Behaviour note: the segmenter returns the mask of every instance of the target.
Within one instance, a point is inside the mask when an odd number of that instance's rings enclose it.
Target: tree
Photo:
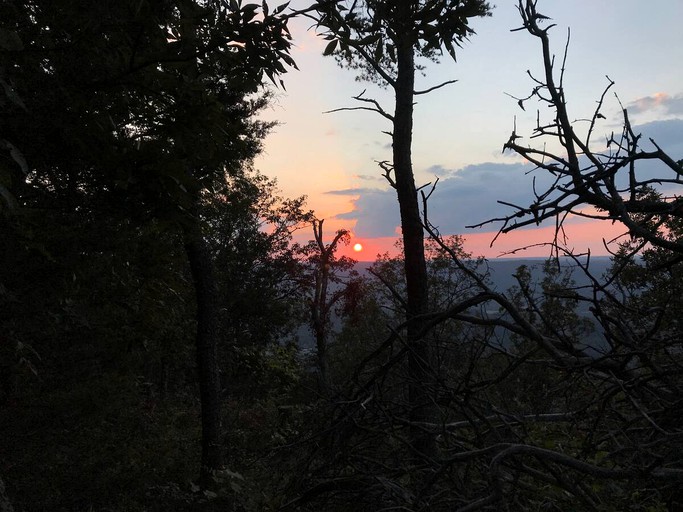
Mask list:
[[[304,209],[304,198],[288,200],[279,197],[276,182],[254,171],[245,171],[244,175],[230,176],[226,182],[204,206],[210,251],[215,264],[220,306],[221,366],[228,379],[231,399],[249,398],[273,392],[265,384],[268,359],[275,352],[291,349],[294,353],[297,328],[308,321],[309,309],[303,306],[304,297],[308,291],[305,275],[306,267],[296,244],[292,243],[293,233],[309,225],[310,213]]]
[[[426,262],[428,285],[430,291],[428,311],[432,312],[441,311],[469,297],[473,291],[472,282],[446,251],[432,239],[427,239],[425,243]],[[400,255],[393,257],[386,254],[378,258],[369,269],[371,285],[366,293],[371,294],[374,299],[370,302],[382,305],[384,325],[400,325],[406,317],[407,297],[405,281],[405,268],[401,242],[395,244],[401,251]],[[467,343],[459,339],[458,328],[455,324],[443,324],[423,334],[434,350],[433,370],[436,375],[457,364],[456,359],[445,362],[442,342],[448,344],[452,356],[454,345]],[[443,243],[464,261],[469,269],[474,270],[480,268],[482,261],[474,258],[463,249],[464,239],[457,235],[444,237]]]
[[[435,382],[430,392],[440,405],[442,422],[452,414],[448,403],[449,389],[467,370],[468,351],[489,335],[485,331],[458,321],[431,322],[432,317],[439,312],[446,311],[473,297],[478,291],[477,283],[470,276],[484,272],[483,259],[473,257],[463,249],[464,239],[456,234],[442,239],[443,247],[433,239],[427,239],[425,245],[428,283],[430,292],[429,310],[422,335],[432,348],[433,356],[431,371]],[[371,297],[368,304],[371,308],[379,307],[383,314],[369,313],[375,322],[380,317],[384,326],[405,325],[406,296],[403,259],[401,255],[394,257],[384,256],[377,259],[369,270],[371,277],[365,293]],[[391,350],[386,344],[387,338],[384,332],[370,347],[374,350]],[[383,359],[368,359],[363,362],[370,367]],[[398,364],[390,370],[394,373],[402,366]],[[457,263],[448,251],[460,258]]]
[[[563,81],[565,71],[564,60],[558,77],[548,34],[553,25],[541,27],[548,18],[537,11],[536,1],[519,1],[519,10],[524,25],[520,28],[541,41],[544,77],[532,77],[536,85],[530,95],[517,101],[522,109],[526,101],[535,99],[553,111],[553,119],[544,125],[540,120],[534,131],[534,138],[560,142],[564,153],[553,153],[545,149],[521,145],[515,128],[504,148],[518,154],[539,169],[548,173],[554,180],[546,190],[536,192],[536,198],[530,206],[514,206],[515,213],[495,221],[503,221],[501,233],[542,222],[547,219],[558,219],[558,233],[564,219],[573,216],[618,222],[622,224],[631,236],[640,238],[648,243],[680,253],[683,249],[678,241],[668,239],[661,227],[666,218],[682,218],[681,199],[678,195],[655,195],[642,193],[646,187],[678,187],[682,165],[667,154],[651,139],[654,150],[646,150],[641,147],[641,136],[633,131],[626,109],[622,109],[623,127],[620,135],[611,134],[607,139],[605,151],[595,151],[591,145],[600,122],[604,118],[603,109],[607,94],[614,84],[611,79],[603,92],[586,130],[582,132],[572,122],[567,105]],[[645,161],[657,162],[660,170],[654,178],[638,171],[638,166]],[[598,212],[582,211],[586,205],[594,207]]]
[[[254,171],[247,171],[242,175],[229,177],[225,184],[206,205],[206,218],[209,234],[208,239],[221,288],[222,322],[223,336],[228,338],[234,346],[269,345],[287,337],[302,316],[297,305],[301,297],[300,266],[292,239],[293,233],[307,224],[310,213],[304,209],[304,197],[287,201],[279,196],[276,182]],[[256,303],[260,304],[259,309],[252,306]]]
[[[521,286],[527,311],[542,319],[537,327],[519,306],[504,305],[514,324],[498,320],[494,323],[526,338],[530,350],[511,359],[514,363],[498,373],[503,376],[545,354],[536,364],[550,365],[558,379],[551,396],[559,398],[545,424],[537,423],[542,414],[523,422],[525,440],[500,450],[491,462],[489,476],[492,482],[489,493],[462,509],[475,510],[523,496],[526,483],[545,481],[570,493],[589,511],[606,506],[659,509],[680,507],[680,493],[675,489],[681,477],[681,446],[669,441],[681,433],[674,424],[683,375],[676,324],[667,324],[665,309],[675,313],[678,301],[664,292],[664,302],[651,301],[650,284],[668,282],[674,290],[676,285],[661,274],[681,261],[681,248],[676,227],[680,220],[678,188],[681,165],[651,140],[654,150],[644,151],[624,109],[621,137],[607,136],[607,150],[597,151],[593,139],[603,115],[606,94],[613,84],[610,80],[584,132],[570,119],[563,83],[565,57],[558,75],[548,36],[552,26],[541,26],[548,18],[537,11],[535,0],[518,2],[524,30],[541,41],[543,60],[543,77],[535,77],[532,94],[518,100],[521,107],[532,98],[551,108],[552,118],[548,123],[539,119],[533,136],[543,140],[543,147],[523,146],[515,129],[504,148],[515,152],[554,179],[547,189],[538,191],[531,206],[514,206],[514,211],[501,219],[501,233],[553,219],[557,225],[555,239],[549,243],[557,255],[564,254],[589,283],[581,287],[544,283],[544,299],[534,298]],[[561,243],[563,222],[573,215],[621,223],[632,240],[622,245],[611,272],[603,278],[592,273],[590,255],[575,254]],[[580,330],[567,330],[564,301],[584,303],[601,335],[599,342],[585,343]],[[659,260],[647,275],[633,265],[642,250],[645,261]],[[645,174],[639,167],[645,160],[659,164],[660,174]],[[557,478],[557,467],[571,468],[571,473]],[[566,429],[570,426],[584,434],[579,438]],[[590,488],[581,483],[586,477],[595,482]],[[527,507],[539,499],[526,495]],[[665,189],[667,193],[652,193],[654,187]],[[503,306],[506,298],[498,296],[495,300]],[[519,484],[505,483],[519,478]],[[628,455],[621,450],[628,444]],[[530,435],[534,430],[543,436]]]
[[[320,389],[322,393],[329,396],[331,392],[327,351],[332,328],[331,319],[334,308],[346,295],[348,283],[342,285],[342,274],[351,271],[354,261],[346,257],[337,258],[335,254],[340,243],[348,245],[350,238],[349,231],[342,229],[338,230],[331,242],[326,245],[324,241],[323,226],[324,220],[313,219],[312,223],[314,238],[302,251],[308,256],[308,261],[311,266],[312,278],[311,289],[312,295],[308,300],[310,308],[310,326],[316,340],[316,352]],[[338,287],[333,291],[332,286]]]
[[[452,468],[442,463],[444,455],[427,458],[417,456],[413,444],[415,427],[438,440],[438,453],[445,454],[455,449],[464,438],[447,432],[449,422],[468,418],[468,411],[462,407],[462,393],[476,376],[477,363],[485,356],[486,341],[491,329],[470,326],[443,312],[461,306],[461,301],[474,298],[478,291],[470,275],[482,262],[470,259],[463,250],[461,237],[448,237],[446,249],[434,241],[427,241],[427,261],[431,290],[430,314],[425,315],[425,332],[421,333],[434,349],[434,364],[429,368],[435,382],[429,389],[441,409],[441,419],[416,423],[410,419],[410,408],[405,399],[405,381],[411,377],[406,356],[411,348],[404,340],[409,322],[405,321],[406,296],[403,259],[386,256],[378,259],[360,284],[360,295],[333,346],[331,371],[346,378],[333,403],[332,416],[320,419],[323,424],[308,457],[302,457],[296,472],[305,488],[288,506],[302,508],[311,501],[310,510],[323,505],[330,510],[349,510],[351,504],[361,503],[367,509],[390,506],[412,509],[447,510],[461,500],[464,492],[462,478],[467,469]],[[462,257],[464,264],[453,259],[448,250]],[[473,414],[479,414],[478,403],[472,406]],[[476,402],[479,394],[470,392]]]
[[[203,412],[202,480],[208,481],[211,473],[222,466],[219,388],[216,358],[218,305],[212,263],[205,238],[202,213],[203,201],[228,174],[241,172],[243,163],[256,155],[267,126],[252,119],[252,115],[265,104],[257,95],[264,74],[272,78],[285,71],[284,64],[294,64],[288,55],[289,41],[282,7],[258,17],[254,5],[210,3],[181,0],[167,4],[129,1],[94,6],[66,5],[40,1],[3,5],[3,29],[17,32],[25,46],[3,53],[2,69],[12,69],[13,89],[20,90],[32,107],[25,113],[15,102],[3,108],[8,140],[17,141],[31,169],[29,180],[13,180],[13,192],[25,206],[44,207],[48,204],[81,216],[106,214],[127,217],[138,222],[158,218],[170,229],[181,231],[196,291],[197,357]]]
[[[410,366],[409,399],[411,406],[411,418],[418,422],[433,418],[436,413],[432,399],[427,393],[432,377],[430,372],[431,358],[429,346],[419,337],[424,328],[419,318],[428,312],[428,287],[424,248],[424,236],[411,158],[414,101],[416,95],[424,94],[452,82],[448,82],[423,90],[415,90],[415,74],[419,67],[416,57],[436,61],[445,48],[454,60],[456,47],[475,32],[469,27],[469,18],[490,14],[490,5],[483,0],[453,1],[446,0],[426,1],[415,0],[398,2],[378,0],[329,2],[321,0],[315,3],[317,25],[329,42],[324,54],[335,54],[342,65],[359,70],[361,78],[377,82],[393,89],[395,102],[393,115],[384,110],[377,101],[359,95],[354,98],[366,105],[357,108],[374,111],[391,122],[392,161],[379,163],[387,179],[396,192],[399,205],[404,251],[405,276],[407,285],[407,317],[410,321],[407,335],[411,349],[408,356]],[[433,452],[433,441],[421,431],[415,430],[415,445],[418,451]]]
[[[683,291],[680,276],[681,261],[679,252],[656,245],[650,245],[642,237],[631,237],[622,243],[614,256],[611,272],[615,279],[615,287],[631,314],[633,324],[640,324],[638,328],[648,327],[664,336],[676,337],[683,329],[681,322],[683,304],[679,299]],[[675,215],[654,220],[650,215],[641,215],[636,221],[651,230],[658,232],[658,236],[674,244],[679,244],[683,235],[683,221]],[[661,193],[647,187],[639,194],[638,199],[655,203],[665,201]],[[645,323],[643,316],[649,318]]]

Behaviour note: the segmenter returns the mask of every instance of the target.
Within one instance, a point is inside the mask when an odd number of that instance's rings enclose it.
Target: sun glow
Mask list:
[[[353,247],[353,249],[355,252],[359,252],[363,250],[363,248],[362,244],[358,243],[356,243]]]

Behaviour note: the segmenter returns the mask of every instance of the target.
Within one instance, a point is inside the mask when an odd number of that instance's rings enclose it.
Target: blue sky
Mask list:
[[[526,96],[533,86],[526,71],[537,74],[541,71],[540,43],[524,32],[510,32],[520,24],[515,1],[498,1],[492,17],[473,21],[477,34],[459,51],[457,64],[445,58],[437,65],[429,64],[416,87],[425,88],[453,78],[459,82],[417,99],[415,118],[413,155],[417,186],[441,178],[430,211],[444,233],[460,233],[473,238],[464,226],[504,213],[497,200],[530,202],[530,177],[518,156],[500,153],[516,118],[518,134],[530,135],[536,120],[536,106],[528,102],[525,113],[507,93],[517,97]],[[364,91],[392,111],[390,92],[354,80],[353,72],[337,67],[333,59],[320,56],[326,43],[315,35],[308,20],[294,20],[292,30],[296,47],[293,55],[301,69],[285,76],[286,92],[281,91],[265,117],[281,123],[266,141],[266,152],[256,163],[263,173],[277,178],[285,196],[307,195],[318,216],[331,228],[351,228],[359,239],[390,237],[396,233],[399,209],[375,161],[390,158],[389,138],[380,132],[388,129],[385,119],[368,112],[323,113],[332,109],[355,105],[352,96]],[[537,9],[558,24],[551,32],[555,53],[562,54],[570,26],[571,33],[565,85],[571,115],[579,119],[590,116],[609,76],[616,84],[612,89],[629,111],[633,124],[640,126],[668,149],[674,158],[683,158],[683,36],[679,23],[683,18],[683,3],[676,0],[655,0],[648,2],[629,0],[539,0]],[[612,94],[603,112],[607,119],[598,127],[598,136],[620,128],[621,116],[619,102]],[[476,235],[493,237],[491,228]],[[497,254],[495,246],[487,255]]]

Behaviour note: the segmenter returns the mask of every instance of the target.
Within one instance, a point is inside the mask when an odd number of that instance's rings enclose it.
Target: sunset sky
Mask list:
[[[533,85],[525,71],[539,74],[541,61],[540,43],[525,32],[510,32],[521,24],[514,0],[498,0],[492,17],[472,21],[477,34],[459,51],[457,64],[445,57],[440,64],[429,64],[417,85],[420,90],[454,78],[459,82],[416,99],[413,158],[417,186],[441,179],[430,206],[431,218],[444,234],[464,234],[467,251],[492,258],[521,246],[550,240],[552,225],[502,236],[490,248],[497,226],[475,229],[464,227],[510,211],[495,201],[531,204],[532,168],[510,153],[501,154],[502,147],[509,137],[516,117],[518,134],[529,136],[536,122],[536,105],[529,102],[525,113],[507,93],[520,98],[528,95]],[[390,138],[381,131],[390,129],[387,121],[375,114],[363,111],[323,113],[336,108],[358,106],[351,98],[367,88],[366,96],[377,99],[389,111],[394,111],[391,92],[356,80],[353,71],[340,69],[332,58],[321,57],[326,42],[309,29],[311,22],[301,18],[290,23],[295,46],[293,55],[300,69],[284,76],[287,91],[280,91],[264,118],[281,122],[265,142],[265,152],[255,164],[266,175],[277,178],[282,193],[288,197],[306,195],[318,218],[324,218],[328,237],[339,227],[353,231],[353,242],[344,252],[362,260],[373,260],[378,253],[390,250],[400,230],[397,200],[374,162],[391,158]],[[683,158],[683,2],[678,0],[540,0],[537,9],[558,24],[551,32],[555,53],[562,55],[568,27],[572,28],[565,84],[571,116],[577,119],[589,117],[607,82],[606,74],[616,82],[614,88],[637,130],[655,138],[675,159]],[[574,220],[567,224],[568,245],[581,252],[590,247],[594,254],[604,253],[602,238],[611,239],[620,233],[618,226]],[[620,107],[612,93],[603,112],[607,118],[597,129],[596,143],[622,126]],[[547,247],[515,254],[519,257],[548,255]],[[362,242],[365,250],[354,254],[351,245]],[[292,7],[304,7],[307,1],[293,1]]]

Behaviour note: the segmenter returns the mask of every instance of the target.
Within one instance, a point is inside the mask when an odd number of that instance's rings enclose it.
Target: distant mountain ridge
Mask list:
[[[537,257],[539,258],[500,258],[487,260],[488,266],[493,287],[497,291],[502,292],[506,291],[513,286],[518,285],[514,275],[519,267],[523,265],[529,268],[533,281],[541,280],[543,276],[543,266],[547,258]],[[572,277],[578,287],[590,285],[590,281],[584,273],[579,269],[574,261],[570,258],[562,257],[559,261],[562,269],[572,269]],[[591,256],[589,264],[589,270],[594,277],[600,278],[611,267],[611,256]],[[356,270],[365,275],[374,262],[364,261],[358,261],[355,266]],[[585,258],[580,261],[585,264]]]
[[[531,273],[532,282],[540,282],[543,278],[543,267],[548,258],[500,258],[487,260],[488,268],[493,289],[499,292],[505,292],[514,286],[518,284],[514,276],[520,266],[525,265]],[[561,269],[572,269],[572,278],[575,282],[575,287],[579,288],[589,286],[590,281],[571,258],[559,258]],[[594,277],[599,278],[604,275],[611,265],[611,258],[607,256],[590,257],[589,270]],[[297,332],[300,347],[306,351],[311,351],[315,345],[313,336],[308,325],[302,325]],[[368,270],[375,262],[360,261],[355,264],[354,269],[364,276],[370,276]],[[581,302],[576,309],[579,315],[590,318],[589,304]],[[599,346],[599,334],[595,331],[587,341],[594,346]],[[333,314],[332,323],[336,328],[340,327],[341,320]],[[328,291],[332,292],[342,285],[332,283]],[[585,259],[581,262],[585,263]]]

